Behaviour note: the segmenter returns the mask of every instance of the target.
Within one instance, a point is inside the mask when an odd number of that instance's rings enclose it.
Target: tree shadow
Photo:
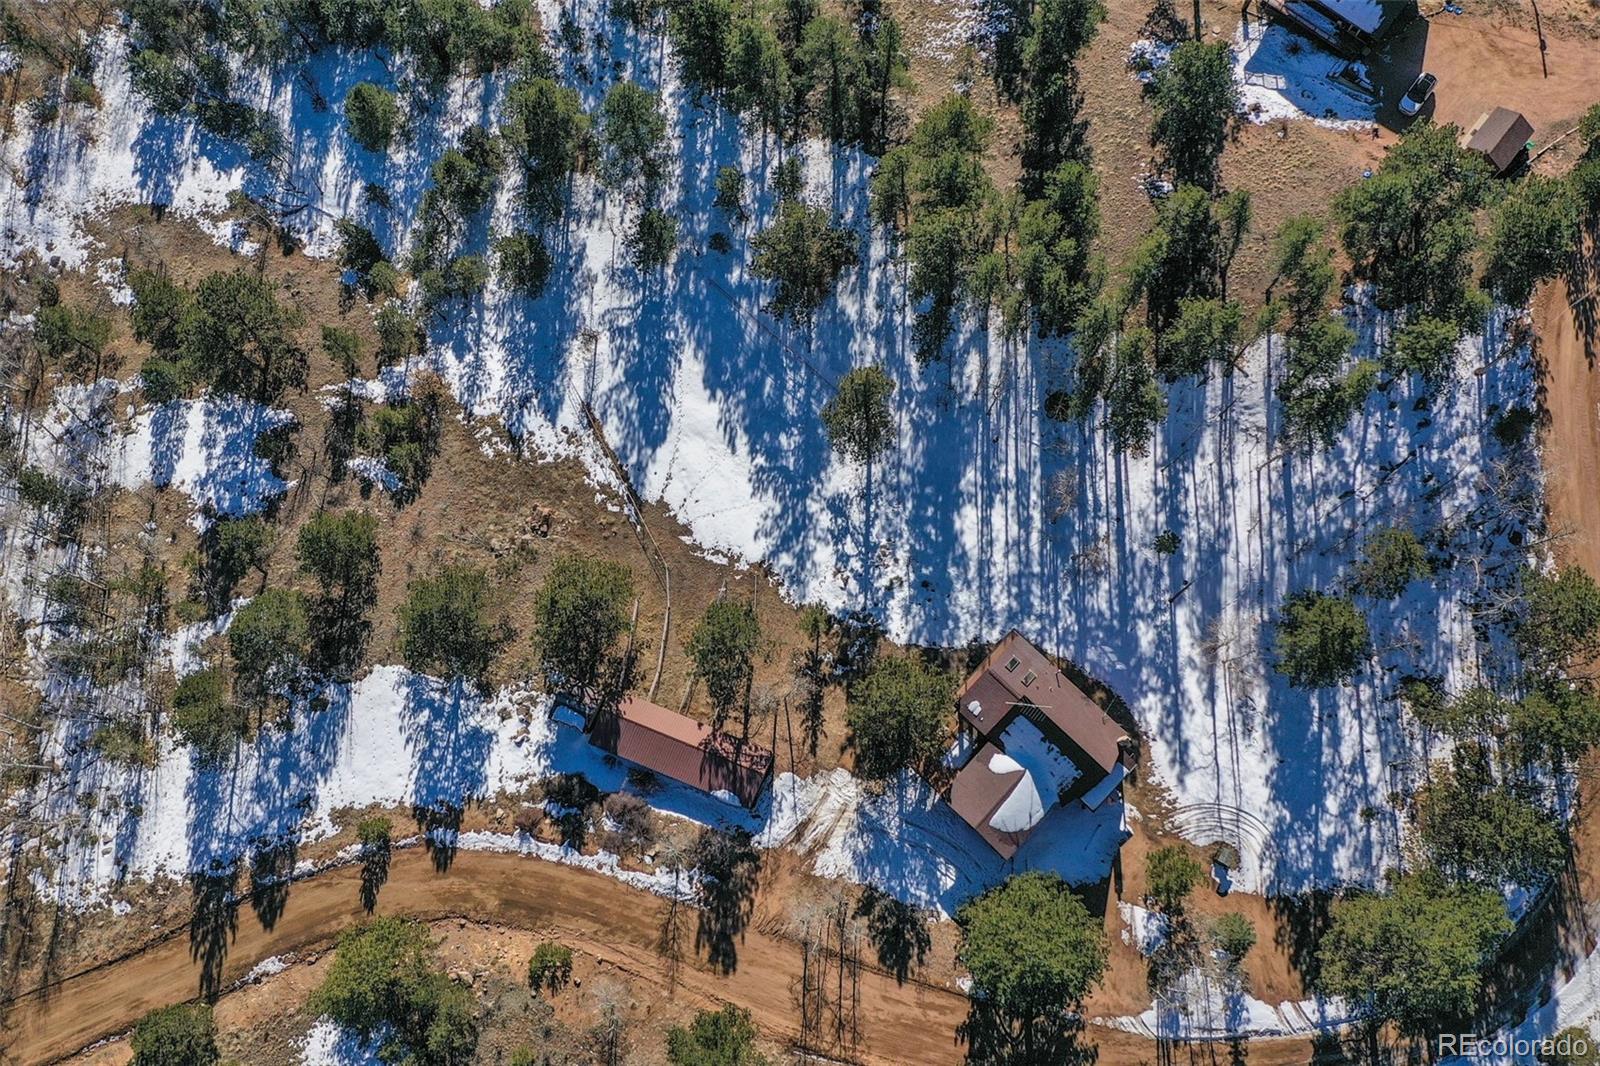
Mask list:
[[[413,816],[417,822],[423,842],[436,870],[441,873],[449,871],[459,848],[458,837],[464,814],[462,805],[444,802],[431,805],[414,805]]]
[[[386,839],[378,843],[363,844],[360,884],[360,901],[365,912],[371,914],[375,908],[379,891],[387,879],[391,857],[391,844]]]
[[[732,973],[737,967],[737,945],[752,914],[761,858],[748,832],[740,828],[727,832],[708,827],[700,835],[694,847],[694,864],[700,877],[696,895],[700,910],[696,934],[696,949],[705,952],[708,962],[722,973]]]
[[[1098,1047],[1082,1041],[1082,1021],[1064,1004],[1056,1006],[1050,1014],[1024,1019],[1011,1018],[987,1000],[969,999],[969,1013],[957,1028],[957,1038],[967,1045],[966,1062],[996,1066],[1091,1066],[1098,1061]]]
[[[292,884],[292,879],[297,857],[298,841],[293,835],[261,842],[252,852],[250,858],[250,900],[252,908],[264,929],[271,930],[284,912]]]
[[[214,999],[221,992],[221,977],[230,939],[236,933],[238,900],[235,892],[238,875],[237,866],[228,866],[223,873],[193,873],[190,878],[193,901],[189,931],[191,959],[201,966],[199,993],[207,999]]]
[[[1293,968],[1303,979],[1307,987],[1316,988],[1320,974],[1317,946],[1331,924],[1331,910],[1335,895],[1327,890],[1291,895],[1268,897],[1268,904],[1277,921],[1274,939],[1277,946],[1286,950]]]
[[[868,885],[857,903],[855,915],[866,919],[868,934],[876,950],[879,963],[894,975],[898,983],[905,983],[913,966],[920,966],[931,947],[931,936],[926,918],[921,910],[886,894],[874,887]]]

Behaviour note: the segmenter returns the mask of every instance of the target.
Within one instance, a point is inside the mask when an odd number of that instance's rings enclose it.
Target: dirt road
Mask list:
[[[1562,561],[1580,564],[1592,575],[1600,579],[1600,373],[1592,363],[1572,305],[1572,297],[1566,280],[1558,280],[1542,288],[1534,304],[1534,319],[1543,371],[1542,399],[1548,422],[1543,432],[1544,457],[1547,473],[1547,502],[1552,532],[1560,536],[1556,550]]]
[[[426,918],[457,917],[546,932],[612,965],[667,985],[666,966],[656,949],[666,902],[589,871],[508,855],[461,852],[448,872],[438,873],[422,850],[397,852],[377,911]],[[66,978],[44,994],[36,992],[13,1001],[0,1029],[5,1035],[0,1061],[34,1065],[55,1061],[97,1041],[127,1030],[140,1015],[153,1008],[195,997],[201,972],[183,930],[133,956]],[[863,973],[861,996],[865,1063],[958,1063],[963,1056],[954,1031],[966,1012],[965,998],[955,991],[911,983],[899,986],[889,974],[874,970]],[[243,907],[221,971],[223,984],[233,983],[266,957],[327,946],[340,930],[360,920],[357,868],[344,867],[296,884],[274,929],[267,930]],[[752,1010],[762,1031],[778,1039],[796,1036],[791,989],[800,956],[794,944],[756,924],[738,941],[737,971],[726,976],[693,959],[678,970],[677,992],[708,1003],[733,1002]],[[1089,1035],[1100,1046],[1100,1061],[1116,1064],[1155,1060],[1154,1044],[1121,1032],[1096,1029]],[[1270,1040],[1249,1045],[1249,1061],[1263,1064],[1306,1062],[1312,1057],[1306,1040]]]

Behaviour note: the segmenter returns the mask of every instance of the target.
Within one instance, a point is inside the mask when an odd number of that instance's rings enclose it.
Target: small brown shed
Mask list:
[[[596,710],[589,723],[589,741],[600,749],[650,771],[710,793],[730,794],[746,807],[754,807],[763,794],[773,771],[773,755],[765,748],[713,730],[702,723],[639,698],[628,695],[613,709]]]
[[[1483,156],[1497,175],[1503,173],[1514,164],[1524,151],[1534,131],[1532,125],[1521,113],[1502,107],[1497,107],[1482,115],[1466,134],[1465,147]]]

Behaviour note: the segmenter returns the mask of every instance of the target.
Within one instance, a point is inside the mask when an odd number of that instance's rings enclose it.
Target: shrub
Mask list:
[[[1181,911],[1187,897],[1204,872],[1203,866],[1182,845],[1170,845],[1151,852],[1147,861],[1147,890],[1150,897],[1163,912],[1174,913]]]
[[[570,554],[556,560],[534,600],[533,613],[540,658],[540,668],[549,685],[584,692],[599,683],[601,671],[615,642],[627,626],[626,606],[634,592],[631,572],[620,564]]]
[[[1363,543],[1361,557],[1355,564],[1352,584],[1359,591],[1374,598],[1388,600],[1398,597],[1413,580],[1424,578],[1431,574],[1432,568],[1425,549],[1410,529],[1388,528],[1373,533]]]
[[[219,1060],[212,1009],[207,1003],[177,1005],[153,1010],[143,1016],[136,1025],[130,1042],[133,1050],[133,1066],[211,1066]]]
[[[749,1011],[729,1004],[717,1011],[701,1010],[689,1027],[674,1027],[667,1033],[667,1057],[671,1066],[767,1066],[767,1059],[755,1049],[756,1031]]]
[[[552,995],[558,993],[570,982],[573,966],[573,954],[571,948],[558,943],[546,941],[537,946],[529,962],[529,983],[534,990],[546,989]]]
[[[1257,942],[1257,935],[1253,924],[1242,913],[1230,912],[1219,917],[1212,926],[1211,934],[1214,945],[1227,956],[1232,964],[1237,965]]]

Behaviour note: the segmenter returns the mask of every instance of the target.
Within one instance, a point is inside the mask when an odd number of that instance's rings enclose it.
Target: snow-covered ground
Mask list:
[[[1552,989],[1548,997],[1533,1007],[1518,1024],[1481,1037],[1484,1043],[1468,1056],[1449,1056],[1441,1059],[1441,1066],[1510,1066],[1531,1061],[1541,1049],[1534,1045],[1569,1028],[1581,1029],[1590,1034],[1590,1047],[1600,1046],[1600,946],[1582,960],[1567,979]]]
[[[384,1061],[379,1055],[380,1041],[364,1042],[355,1033],[348,1031],[328,1017],[321,1017],[314,1023],[303,1039],[300,1062],[303,1066],[384,1066]]]
[[[1334,129],[1370,126],[1377,115],[1376,96],[1338,76],[1346,70],[1359,73],[1363,69],[1319,47],[1315,42],[1275,22],[1252,20],[1241,23],[1231,42],[1234,72],[1245,119],[1258,125],[1277,120],[1311,120]],[[1138,81],[1148,83],[1170,54],[1171,46],[1155,40],[1139,39],[1130,46],[1128,64]]]
[[[1428,408],[1403,381],[1373,396],[1329,452],[1283,454],[1266,341],[1253,348],[1238,374],[1173,387],[1170,413],[1146,458],[1114,454],[1095,425],[1057,425],[1040,414],[1067,356],[1061,346],[1010,347],[969,324],[949,362],[921,368],[909,352],[910,314],[897,259],[866,219],[867,156],[805,145],[810,195],[830,202],[862,236],[862,266],[846,275],[809,336],[786,328],[760,311],[769,289],[749,272],[751,227],[734,227],[731,256],[706,250],[725,223],[710,201],[717,167],[736,162],[750,175],[756,226],[771,216],[774,147],[744,136],[733,116],[695,106],[657,45],[629,39],[598,0],[583,0],[573,12],[588,41],[601,34],[619,71],[664,92],[679,163],[665,200],[683,219],[679,257],[664,273],[641,278],[625,261],[620,242],[631,213],[585,177],[554,240],[551,290],[532,302],[497,285],[438,327],[429,357],[471,413],[499,416],[539,454],[579,454],[602,486],[612,480],[588,438],[581,405],[588,400],[642,495],[668,503],[707,551],[768,562],[792,598],[877,611],[895,640],[948,644],[995,637],[1013,625],[1113,685],[1140,718],[1158,778],[1173,791],[1179,825],[1197,841],[1232,838],[1245,854],[1239,888],[1284,890],[1374,877],[1397,856],[1391,796],[1419,773],[1426,753],[1388,698],[1401,671],[1436,671],[1458,682],[1487,666],[1472,628],[1473,566],[1455,568],[1370,611],[1379,656],[1352,685],[1313,693],[1291,691],[1269,665],[1270,616],[1289,591],[1336,585],[1368,529],[1399,522],[1440,536],[1490,569],[1503,564],[1510,523],[1493,524],[1494,413],[1533,400],[1533,366],[1525,349],[1502,355],[1502,322],[1465,347],[1461,379]],[[120,38],[112,31],[95,48],[104,107],[15,135],[2,152],[18,182],[0,184],[0,262],[30,248],[80,266],[97,258],[84,218],[113,203],[155,200],[191,217],[219,211],[233,188],[309,207],[291,216],[314,255],[331,251],[333,220],[354,214],[393,249],[403,249],[430,161],[471,121],[493,118],[503,84],[494,78],[455,80],[437,100],[401,93],[411,139],[382,160],[351,145],[335,105],[358,79],[391,80],[377,59],[330,52],[268,78],[240,72],[245,95],[292,130],[289,159],[271,173],[188,122],[156,118],[130,93]],[[326,724],[303,722],[304,734],[265,738],[258,770],[196,799],[200,824],[186,856],[142,837],[119,846],[124,862],[193,862],[225,835],[281,828],[296,812],[272,788],[303,798],[311,774],[336,773],[351,703],[375,702],[403,716],[395,775],[369,787],[374,800],[434,785],[415,776],[424,756],[441,760],[444,783],[486,786],[527,769],[516,757],[492,767],[430,737],[491,746],[497,731],[474,721],[453,695],[386,669],[334,699]],[[880,360],[896,383],[897,447],[867,475],[831,456],[817,414],[846,369]],[[488,214],[500,233],[518,224],[518,189],[507,180]],[[181,753],[167,749],[149,790],[186,790]],[[922,883],[927,898],[948,899],[963,884],[932,862]],[[1387,325],[1358,301],[1350,311],[1368,353]],[[359,195],[368,180],[386,185],[394,207],[381,210]],[[1049,819],[1028,849],[1084,845],[1054,833]],[[578,83],[586,106],[596,107],[613,74]],[[189,482],[226,499],[237,473]],[[883,826],[904,815],[868,801],[855,808]],[[1176,556],[1155,554],[1153,539],[1169,528],[1181,538]],[[1266,41],[1245,61],[1270,74]],[[479,220],[467,249],[482,249],[489,228]],[[843,864],[871,871],[871,855]],[[445,733],[411,732],[439,720]]]
[[[1094,1018],[1100,1024],[1154,1038],[1201,1040],[1299,1035],[1342,1028],[1355,1017],[1338,998],[1314,999],[1269,1004],[1249,994],[1243,974],[1222,964],[1222,959],[1214,956],[1189,969],[1167,985],[1149,1009],[1137,1015]],[[1169,918],[1136,905],[1118,902],[1123,941],[1132,945],[1146,958],[1165,945],[1171,928]]]

